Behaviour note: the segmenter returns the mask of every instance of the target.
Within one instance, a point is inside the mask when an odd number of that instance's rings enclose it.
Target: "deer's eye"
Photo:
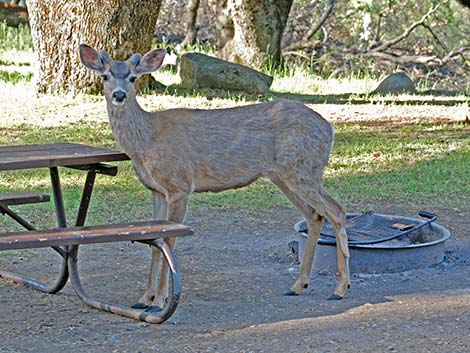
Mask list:
[[[101,77],[103,81],[107,81],[108,79],[108,75],[104,74],[106,75],[101,75]]]
[[[132,83],[134,83],[136,79],[136,78],[137,77],[133,76],[129,78],[129,81]]]

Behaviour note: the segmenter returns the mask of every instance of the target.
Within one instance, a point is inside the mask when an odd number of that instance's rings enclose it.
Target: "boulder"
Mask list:
[[[403,72],[396,72],[386,77],[378,86],[372,93],[375,94],[391,94],[410,93],[414,93],[415,89],[414,85],[411,79]]]
[[[247,67],[198,53],[187,53],[182,56],[180,63],[180,74],[182,85],[191,88],[213,88],[227,90],[239,90],[254,93],[263,93],[268,92],[273,78],[253,69]]]

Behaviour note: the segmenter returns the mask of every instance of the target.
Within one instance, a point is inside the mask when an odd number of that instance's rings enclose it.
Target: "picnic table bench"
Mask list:
[[[60,271],[52,285],[14,273],[0,270],[0,277],[35,288],[46,293],[57,293],[64,287],[70,277],[72,285],[79,298],[87,304],[98,309],[151,323],[161,323],[170,317],[177,307],[181,289],[179,269],[174,255],[164,239],[174,237],[192,235],[192,230],[187,226],[165,221],[150,221],[90,226],[84,226],[96,175],[101,174],[112,176],[117,175],[117,167],[103,163],[105,162],[129,160],[128,156],[121,152],[108,149],[69,143],[55,143],[51,144],[12,146],[0,146],[0,170],[21,170],[33,168],[49,168],[50,173],[53,198],[55,206],[58,228],[37,230],[9,206],[48,202],[51,198],[47,194],[28,192],[8,193],[0,194],[0,213],[8,216],[28,230],[24,231],[0,233],[0,251],[51,247],[62,257]],[[82,286],[78,269],[78,247],[83,244],[104,243],[118,241],[141,242],[157,248],[161,251],[170,268],[168,299],[161,311],[155,313],[111,303],[90,297]],[[60,182],[58,167],[65,167],[86,171],[86,178],[76,220],[73,227],[67,226],[63,199]]]
[[[151,323],[162,323],[171,316],[177,307],[181,291],[179,268],[175,257],[168,245],[162,238],[166,238],[192,235],[192,230],[187,226],[165,221],[146,221],[132,223],[49,229],[6,233],[0,234],[0,251],[49,247],[58,247],[62,250],[61,254],[67,262],[68,273],[73,287],[79,298],[89,306],[102,310]],[[78,267],[78,254],[79,246],[83,244],[114,242],[120,241],[137,241],[158,248],[162,253],[169,266],[170,272],[168,290],[168,299],[162,310],[156,313],[151,313],[143,310],[110,303],[90,297],[83,287],[81,283]],[[37,282],[3,272],[1,277],[5,277],[20,283],[37,287]]]

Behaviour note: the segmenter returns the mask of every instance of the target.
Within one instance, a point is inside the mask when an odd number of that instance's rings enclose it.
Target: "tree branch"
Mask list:
[[[422,26],[428,30],[437,42],[441,47],[443,49],[447,51],[449,50],[447,46],[443,43],[440,40],[434,32],[427,24],[423,24]]]
[[[323,44],[319,41],[313,41],[305,39],[302,39],[288,46],[283,49],[283,53],[285,52],[289,52],[297,50],[307,49],[318,49],[323,47]]]
[[[437,59],[437,56],[423,56],[401,55],[397,55],[392,53],[380,52],[376,51],[373,51],[365,53],[366,56],[375,58],[388,61],[397,64],[403,65],[412,63],[419,64],[427,64],[432,61]]]
[[[403,55],[398,55],[391,53],[371,51],[361,55],[366,55],[366,56],[388,61],[393,63],[402,65],[409,64],[424,64],[430,66],[442,66],[448,63],[453,60],[458,56],[462,56],[466,51],[470,51],[470,47],[462,47],[458,49],[450,51],[448,54],[443,57],[439,57],[435,55],[431,56],[425,56]]]
[[[369,51],[380,52],[390,48],[391,47],[397,43],[408,37],[413,30],[417,27],[424,24],[424,23],[428,17],[436,11],[440,7],[440,3],[435,6],[430,8],[430,9],[419,21],[415,22],[404,31],[403,33],[396,37],[384,42],[384,43],[375,47],[369,49],[371,50]]]
[[[283,50],[283,55],[288,56],[293,56],[300,57],[305,60],[308,61],[310,61],[310,57],[307,55],[301,52],[297,51],[288,51],[284,52]]]
[[[459,56],[463,57],[464,60],[466,60],[465,56],[464,58],[464,54],[466,51],[470,51],[470,47],[462,47],[458,49],[450,51],[446,56],[441,59],[442,61],[442,65],[443,65],[452,60],[456,57]]]
[[[304,37],[306,39],[311,40],[315,33],[320,29],[331,14],[335,3],[335,0],[328,0],[325,10],[325,11],[318,21],[307,33]]]
[[[326,6],[325,11],[315,25],[306,33],[302,39],[284,48],[283,51],[287,52],[309,48],[314,49],[322,48],[323,44],[318,41],[313,41],[312,38],[316,32],[322,28],[324,24],[331,14],[336,0],[328,0]]]

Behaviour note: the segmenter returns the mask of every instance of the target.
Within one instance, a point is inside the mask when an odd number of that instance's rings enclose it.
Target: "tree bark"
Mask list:
[[[187,7],[186,18],[186,34],[184,39],[181,45],[191,45],[195,43],[197,35],[198,30],[197,25],[197,16],[200,4],[200,0],[189,0]]]
[[[84,43],[94,47],[98,50],[107,50],[113,59],[126,60],[135,52],[145,53],[150,50],[154,31],[160,8],[161,0],[109,0],[84,1],[52,0],[29,0],[27,4],[29,9],[30,23],[37,64],[35,81],[37,93],[53,93],[62,92],[75,94],[81,91],[97,91],[101,89],[101,84],[94,74],[81,65],[79,60],[78,49],[79,44]]]
[[[223,59],[228,60],[255,68],[260,68],[271,60],[274,65],[279,64],[281,57],[281,40],[293,0],[227,0],[227,10],[233,24],[233,30],[232,37],[227,39],[223,46],[220,50],[219,54]],[[230,28],[229,23],[225,27]]]
[[[218,37],[218,42],[217,49],[219,50],[224,47],[226,43],[232,39],[234,35],[234,28],[233,21],[227,7],[227,0],[208,0],[208,6],[214,10],[215,25],[217,29]]]

